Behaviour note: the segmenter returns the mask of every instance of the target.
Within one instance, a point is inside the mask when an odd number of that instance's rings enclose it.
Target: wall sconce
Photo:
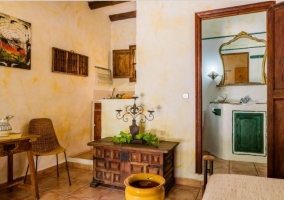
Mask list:
[[[213,81],[217,76],[222,76],[218,74],[217,73],[213,71],[208,74],[208,75],[211,79],[212,78]]]

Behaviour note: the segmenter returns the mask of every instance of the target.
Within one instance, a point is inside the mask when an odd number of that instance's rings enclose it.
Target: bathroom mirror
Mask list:
[[[223,75],[219,85],[220,86],[227,85],[225,86],[234,85],[253,85],[266,84],[266,59],[267,53],[266,51],[267,43],[265,40],[254,37],[243,31],[236,36],[231,40],[221,45],[219,49],[219,53],[222,61],[223,67]]]

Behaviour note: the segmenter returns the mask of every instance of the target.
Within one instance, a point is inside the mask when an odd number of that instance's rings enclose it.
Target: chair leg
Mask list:
[[[71,182],[69,172],[67,160],[65,150],[64,153],[66,164],[67,173],[68,173],[69,184],[71,187]]]
[[[24,180],[24,184],[26,182],[26,178],[28,173],[29,168],[29,164],[28,164],[25,176]],[[36,173],[37,171],[37,167],[38,159],[38,155],[36,155]]]
[[[56,154],[56,158],[57,168],[57,177],[59,177],[58,162],[58,154]]]
[[[29,166],[28,164],[27,168],[24,180],[24,184],[26,182],[26,178],[28,173]]]
[[[37,172],[38,160],[38,155],[36,155],[36,174]]]

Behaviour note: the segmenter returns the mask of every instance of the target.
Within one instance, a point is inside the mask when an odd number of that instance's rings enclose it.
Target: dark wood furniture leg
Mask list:
[[[101,184],[102,184],[102,182],[94,179],[94,176],[93,179],[91,183],[90,182],[90,187],[91,187],[95,188]],[[93,166],[95,166],[95,158],[93,155]],[[93,173],[95,172],[94,170]]]
[[[204,175],[204,190],[205,190],[208,178],[207,180],[207,177],[208,171],[211,176],[213,173],[213,162],[214,158],[213,156],[205,155],[204,157],[203,155],[204,165],[204,173],[203,171]],[[208,170],[208,160],[210,164],[210,168]]]
[[[8,172],[7,175],[7,179],[8,185],[11,184],[12,184],[13,180],[13,154],[7,156],[8,162],[8,167],[7,165],[8,169],[7,167]],[[9,187],[8,189],[7,187],[7,192],[11,192],[13,191],[13,187]]]
[[[35,169],[33,155],[31,150],[28,150],[27,153],[28,161],[30,168],[31,185],[33,194],[34,195],[34,199],[37,200],[39,199],[39,194],[38,190],[37,177]]]

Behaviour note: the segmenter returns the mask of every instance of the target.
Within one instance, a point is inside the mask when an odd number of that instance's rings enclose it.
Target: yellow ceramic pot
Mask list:
[[[165,188],[164,190],[165,179],[161,176],[154,174],[144,173],[140,173],[138,174],[134,174],[125,179],[124,183],[126,187],[125,190],[125,199],[128,200],[164,200],[165,198]]]

